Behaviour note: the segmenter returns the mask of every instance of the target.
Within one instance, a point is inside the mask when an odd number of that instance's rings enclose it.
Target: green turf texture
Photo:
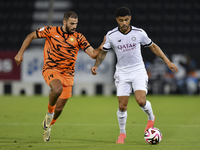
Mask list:
[[[0,150],[81,150],[146,150],[196,150],[200,149],[200,96],[174,95],[148,95],[147,99],[151,102],[156,118],[154,126],[160,129],[163,135],[162,141],[157,145],[150,145],[146,143],[143,137],[143,133],[147,122],[147,117],[135,101],[134,95],[130,97],[128,107],[128,115],[126,131],[127,131],[127,137],[124,144],[115,144],[119,134],[119,129],[116,114],[118,106],[117,96],[96,96],[92,97],[82,96],[78,97],[74,96],[68,101],[60,117],[51,129],[51,138],[49,142],[43,142],[42,136],[43,132],[42,126],[42,122],[45,116],[47,109],[48,97],[42,96],[35,96],[31,97],[27,96],[0,96]]]

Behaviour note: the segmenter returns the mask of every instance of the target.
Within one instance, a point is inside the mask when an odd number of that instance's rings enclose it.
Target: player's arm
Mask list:
[[[95,75],[97,74],[97,71],[98,67],[103,61],[104,60],[107,53],[107,51],[101,50],[99,54],[97,56],[95,64],[91,69],[92,74]]]
[[[86,49],[85,51],[91,58],[96,59],[98,54],[99,54],[102,49],[103,51],[103,46],[105,42],[106,38],[104,37],[103,41],[100,46],[96,49],[95,49],[91,46]]]
[[[91,46],[89,47],[84,51],[91,57],[91,58],[96,59],[97,55],[99,54],[100,50],[99,48],[95,49]]]
[[[20,64],[23,60],[23,55],[26,49],[30,44],[33,39],[37,39],[38,38],[36,34],[36,31],[34,31],[28,35],[23,42],[23,43],[20,49],[14,59],[16,60],[14,61],[18,64],[16,65],[20,65]]]
[[[164,60],[168,67],[171,71],[177,73],[178,71],[178,70],[177,66],[170,61],[165,55],[161,49],[154,43],[149,47],[152,51],[152,52],[162,59]]]

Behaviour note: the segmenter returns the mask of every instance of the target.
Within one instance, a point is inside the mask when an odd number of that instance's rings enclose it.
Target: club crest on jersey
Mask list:
[[[74,42],[75,39],[72,37],[71,37],[68,39],[72,42]]]
[[[136,39],[136,37],[134,36],[130,39],[133,41],[137,40]]]

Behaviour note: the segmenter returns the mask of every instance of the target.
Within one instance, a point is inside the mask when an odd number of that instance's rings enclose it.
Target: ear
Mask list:
[[[116,20],[118,23],[118,18],[116,16]]]
[[[63,24],[66,24],[66,22],[67,21],[63,20]]]

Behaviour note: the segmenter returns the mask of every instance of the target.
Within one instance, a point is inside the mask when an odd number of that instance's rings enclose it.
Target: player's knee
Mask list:
[[[60,95],[62,93],[63,89],[63,87],[61,86],[59,86],[55,88],[52,88],[52,92],[56,95]]]
[[[141,107],[145,105],[146,103],[143,99],[142,101],[138,101],[138,105]]]
[[[145,105],[146,103],[146,97],[145,97],[140,96],[136,97],[136,100],[139,106],[141,107]]]
[[[124,111],[127,110],[127,105],[122,103],[119,104],[119,109],[120,111]]]
[[[146,103],[146,99],[142,98],[140,99],[138,99],[136,100],[139,106],[141,107],[145,105]]]

